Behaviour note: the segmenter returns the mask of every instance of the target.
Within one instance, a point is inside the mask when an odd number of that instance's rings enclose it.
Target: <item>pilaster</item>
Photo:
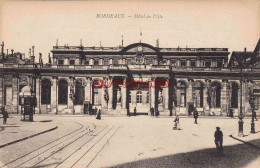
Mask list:
[[[51,94],[51,110],[53,114],[57,114],[58,113],[57,106],[57,101],[58,97],[57,90],[57,82],[58,78],[57,76],[53,76],[52,79]]]

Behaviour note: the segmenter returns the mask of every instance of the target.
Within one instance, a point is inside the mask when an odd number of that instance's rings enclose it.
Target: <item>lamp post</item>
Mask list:
[[[249,99],[249,102],[251,107],[252,113],[251,128],[250,134],[251,133],[255,133],[255,125],[254,121],[255,113],[254,98],[254,96],[252,92],[251,93],[251,89],[249,95],[250,95]]]

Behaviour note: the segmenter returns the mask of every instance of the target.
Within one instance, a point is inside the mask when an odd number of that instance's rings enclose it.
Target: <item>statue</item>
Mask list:
[[[117,103],[120,103],[121,101],[121,89],[119,88],[117,92]]]

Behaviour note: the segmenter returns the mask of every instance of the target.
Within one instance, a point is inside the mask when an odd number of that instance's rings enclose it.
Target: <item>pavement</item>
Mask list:
[[[7,167],[16,167],[27,160],[31,161],[26,163],[27,167],[34,165],[45,167],[130,167],[258,167],[260,163],[260,122],[255,122],[255,134],[250,134],[251,118],[244,118],[244,137],[238,137],[238,118],[206,117],[200,117],[195,125],[193,117],[180,117],[180,124],[181,130],[172,130],[174,117],[156,117],[144,116],[116,117],[102,116],[101,121],[95,120],[95,116],[78,115],[74,116],[68,115],[34,115],[34,122],[24,122],[20,121],[20,116],[14,115],[10,115],[6,125],[2,125],[2,120],[0,120],[0,155],[2,166]],[[220,156],[216,151],[214,141],[214,133],[216,126],[220,127],[224,135],[224,153]],[[57,141],[70,134],[79,131],[88,129],[91,125],[97,126],[96,135],[89,135],[82,139],[83,133],[65,143]],[[34,154],[40,147],[42,151]],[[51,144],[54,140],[56,145]],[[81,140],[76,142],[77,138]],[[68,158],[64,161],[61,159]]]

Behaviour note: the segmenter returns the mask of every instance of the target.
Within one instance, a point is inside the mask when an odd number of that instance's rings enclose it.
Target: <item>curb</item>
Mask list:
[[[36,136],[49,132],[54,130],[58,128],[58,126],[55,127],[44,131],[43,131],[39,133],[34,134],[30,136],[28,136],[24,138],[19,139],[2,145],[1,144],[0,148],[3,148],[10,145],[23,141]]]
[[[231,135],[228,136],[234,139],[244,143],[245,144],[257,149],[260,149],[260,147],[248,142],[242,140],[235,137],[231,134]]]

